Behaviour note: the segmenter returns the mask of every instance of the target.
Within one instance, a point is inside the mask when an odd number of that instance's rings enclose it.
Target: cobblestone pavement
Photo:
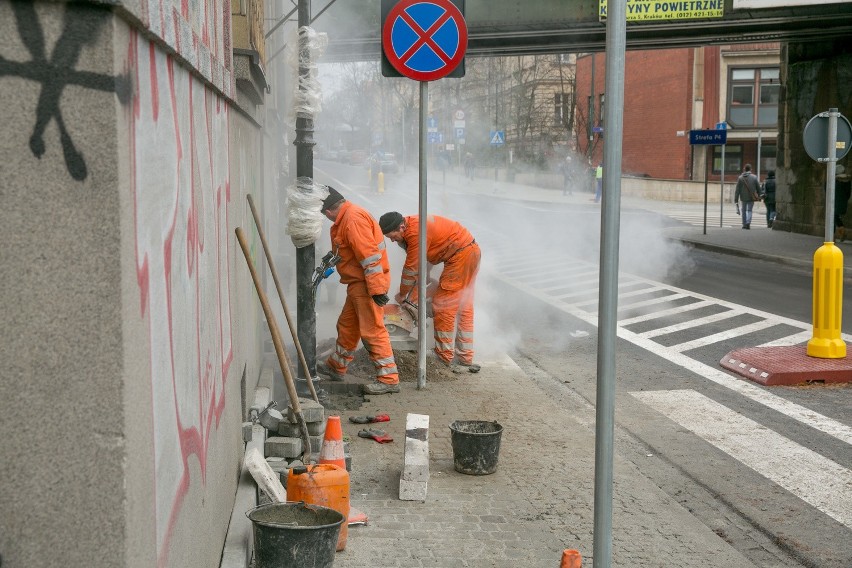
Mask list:
[[[572,408],[558,405],[507,356],[484,362],[481,373],[458,375],[458,380],[431,384],[417,391],[414,383],[404,381],[401,394],[374,396],[358,410],[341,412],[345,435],[352,443],[351,504],[369,515],[369,524],[350,528],[346,550],[336,555],[336,568],[365,567],[558,567],[563,548],[578,549],[589,567],[593,547],[594,437],[591,431],[572,417]],[[613,522],[613,565],[636,567],[745,567],[754,565],[647,479],[635,467],[615,454]],[[496,474],[471,477],[454,471],[449,423],[463,419],[497,421],[504,427]],[[425,502],[399,501],[398,492],[403,461],[406,413],[430,415],[429,443],[431,475]],[[392,421],[378,425],[394,437],[394,443],[382,444],[356,436],[361,426],[347,422],[350,415],[389,413]]]

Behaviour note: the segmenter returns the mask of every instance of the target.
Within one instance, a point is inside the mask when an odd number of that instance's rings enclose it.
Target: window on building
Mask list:
[[[743,157],[743,146],[736,144],[727,144],[725,147],[724,165],[725,175],[727,177],[733,176],[734,177],[740,174],[744,166]],[[722,167],[722,146],[713,146],[712,174],[716,175],[721,175]]]
[[[569,118],[570,108],[570,101],[571,103],[570,95],[566,93],[555,93],[554,98],[555,119],[557,124],[566,124]]]
[[[777,127],[778,113],[778,105],[780,96],[779,67],[770,68],[730,68],[728,107],[728,121],[732,126],[749,128],[760,127]]]
[[[604,124],[604,118],[605,98],[605,94],[601,93],[599,97],[599,114],[598,125],[602,127]]]

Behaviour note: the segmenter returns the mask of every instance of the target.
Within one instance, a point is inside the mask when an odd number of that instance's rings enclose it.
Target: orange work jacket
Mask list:
[[[431,215],[427,217],[426,258],[428,263],[434,265],[446,262],[452,258],[459,250],[472,244],[474,239],[470,232],[459,223],[450,219],[435,215]],[[400,287],[400,293],[405,295],[414,287],[418,274],[419,242],[419,214],[405,217],[406,228],[402,234],[406,244],[406,260],[402,272]]]
[[[387,294],[390,288],[390,270],[384,237],[378,224],[367,210],[346,200],[342,205],[335,222],[331,227],[330,232],[333,250],[342,258],[337,267],[341,283],[349,285],[353,283],[364,282],[370,295]]]

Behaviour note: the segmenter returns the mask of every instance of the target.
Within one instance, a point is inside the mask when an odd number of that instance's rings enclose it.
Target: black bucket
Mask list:
[[[247,516],[253,523],[255,564],[253,568],[289,568],[295,566],[302,568],[332,568],[339,534],[344,518],[343,514],[333,509],[315,505],[307,505],[302,502],[289,502],[287,503],[271,503],[257,507],[248,512]]]
[[[482,475],[491,474],[496,471],[500,446],[501,436],[503,429],[501,425],[496,422],[478,421],[468,421],[456,420],[450,426],[455,470],[461,473],[472,475]]]

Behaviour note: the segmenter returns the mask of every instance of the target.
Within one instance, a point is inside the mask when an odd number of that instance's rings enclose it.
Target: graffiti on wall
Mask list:
[[[126,78],[76,70],[81,50],[95,41],[102,25],[107,22],[110,15],[109,11],[87,10],[85,14],[74,14],[68,7],[63,17],[62,31],[48,59],[46,52],[45,35],[32,2],[13,1],[11,5],[13,10],[19,35],[31,58],[27,61],[17,61],[5,58],[0,53],[0,76],[14,76],[37,82],[41,87],[36,109],[35,124],[28,144],[33,155],[39,159],[46,153],[45,131],[50,121],[55,121],[59,131],[59,139],[67,170],[73,179],[83,181],[89,174],[83,154],[76,146],[66,125],[60,105],[64,89],[69,85],[77,85],[89,89],[111,92],[115,91],[121,100],[126,100],[129,92]]]
[[[230,201],[228,141],[229,109],[227,103],[139,34],[132,35],[129,50],[129,67],[137,87],[131,104],[131,154],[135,231],[136,267],[140,298],[140,318],[148,324],[155,456],[156,526],[159,563],[164,566],[168,543],[189,486],[204,488],[211,434],[216,431],[225,403],[225,382],[233,355],[230,309],[227,206]],[[191,471],[200,468],[200,479],[191,479]]]

